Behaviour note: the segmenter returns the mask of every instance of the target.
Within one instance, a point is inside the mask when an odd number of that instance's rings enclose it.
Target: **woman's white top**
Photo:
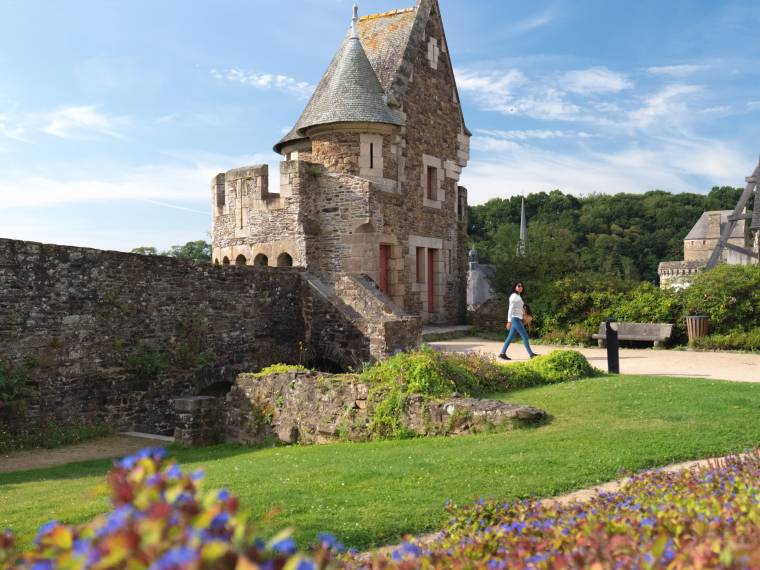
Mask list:
[[[510,295],[509,299],[508,322],[511,322],[512,318],[516,317],[522,320],[524,316],[524,303],[521,296],[518,293],[514,292]]]

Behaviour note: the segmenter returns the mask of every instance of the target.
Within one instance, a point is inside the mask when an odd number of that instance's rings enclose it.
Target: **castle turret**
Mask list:
[[[387,105],[384,91],[363,48],[356,30],[358,15],[355,5],[351,32],[339,49],[293,130],[274,146],[275,151],[287,155],[296,150],[304,152],[310,141],[311,161],[322,164],[330,171],[372,177],[383,178],[384,162],[390,151],[391,138],[401,124],[401,120]]]

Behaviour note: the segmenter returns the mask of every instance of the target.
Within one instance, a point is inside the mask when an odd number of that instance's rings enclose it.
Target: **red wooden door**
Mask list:
[[[389,278],[390,245],[385,245],[381,244],[379,251],[379,286],[382,291],[387,294],[389,293]]]
[[[429,248],[428,250],[427,269],[427,286],[428,308],[428,313],[431,313],[435,311],[435,296],[434,273],[434,266],[436,250]]]

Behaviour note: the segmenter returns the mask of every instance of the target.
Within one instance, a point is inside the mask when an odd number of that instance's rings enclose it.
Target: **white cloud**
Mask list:
[[[587,95],[607,93],[616,93],[634,86],[623,74],[612,71],[605,67],[594,67],[588,69],[571,71],[563,74],[560,85],[568,91],[583,95]]]
[[[646,99],[644,106],[630,113],[630,119],[633,125],[640,128],[648,128],[663,120],[671,124],[680,120],[688,108],[687,96],[702,91],[702,86],[683,84],[673,84],[667,86],[657,93]]]
[[[498,130],[476,129],[476,137],[480,135],[487,136],[509,140],[547,139],[559,138],[563,138],[571,134],[562,131],[554,130]]]
[[[463,173],[462,183],[468,188],[468,195],[472,204],[482,203],[494,197],[507,197],[528,192],[550,191],[556,188],[577,195],[595,192],[610,193],[624,192],[639,193],[655,189],[677,192],[687,191],[703,192],[715,185],[738,184],[755,165],[742,151],[727,143],[710,139],[674,137],[649,140],[647,148],[635,142],[620,151],[582,149],[559,152],[515,144],[497,158],[492,156],[487,159],[474,159]]]
[[[0,195],[4,197],[0,204],[0,210],[18,208],[43,208],[57,204],[74,202],[91,203],[127,201],[146,201],[168,207],[178,207],[171,202],[186,202],[205,203],[209,198],[209,186],[212,179],[218,173],[241,165],[266,163],[277,165],[282,157],[272,154],[263,154],[242,157],[199,155],[190,159],[185,152],[183,162],[153,165],[124,170],[122,174],[112,177],[78,176],[52,178],[45,176],[28,175],[0,180]],[[270,167],[270,188],[275,189],[279,188],[279,169]],[[210,201],[208,211],[210,216]]]
[[[747,103],[747,107],[748,109],[753,110],[760,109],[760,101],[751,101]]]
[[[277,74],[261,73],[249,72],[233,68],[221,71],[214,69],[211,70],[212,76],[218,79],[239,83],[259,89],[270,90],[276,90],[297,95],[304,98],[309,97],[314,90],[315,86],[305,81],[301,81],[288,76]]]
[[[120,131],[129,125],[129,121],[125,118],[112,116],[99,112],[95,106],[64,106],[49,112],[36,115],[43,124],[41,130],[46,133],[59,138],[80,140],[92,138],[103,135],[115,138],[124,138]]]
[[[5,114],[0,114],[0,137],[5,137],[19,141],[26,142],[27,140],[25,136],[25,130],[21,125],[15,124],[11,117]]]
[[[578,106],[565,100],[563,92],[551,86],[538,83],[532,85],[521,71],[514,69],[503,72],[482,72],[475,70],[457,69],[456,74],[457,84],[461,92],[469,93],[483,108],[507,115],[517,114],[539,119],[551,119],[568,120],[574,118],[580,110]]]
[[[665,75],[673,77],[684,77],[710,68],[706,65],[688,64],[683,65],[657,66],[647,68],[647,71],[652,74],[659,75]]]
[[[510,27],[513,32],[523,33],[535,30],[548,25],[556,19],[556,11],[552,6],[543,11],[527,18],[512,24]]]

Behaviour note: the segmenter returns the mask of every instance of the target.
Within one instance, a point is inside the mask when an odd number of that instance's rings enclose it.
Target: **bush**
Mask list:
[[[168,369],[168,360],[164,354],[158,349],[144,342],[140,342],[132,353],[127,357],[127,370],[132,374],[142,379],[149,380],[154,380],[162,373]]]
[[[23,399],[26,395],[31,372],[35,367],[35,363],[30,359],[28,359],[21,364],[0,360],[0,408],[6,405]]]
[[[718,334],[727,334],[737,329],[750,330],[760,326],[760,266],[718,265],[717,267],[697,275],[691,286],[683,291],[685,315],[705,315],[709,317],[712,332]]]
[[[653,471],[634,477],[617,492],[599,494],[587,502],[560,504],[548,501],[526,500],[512,502],[488,501],[461,508],[448,506],[450,521],[432,544],[405,543],[389,555],[376,555],[372,567],[392,570],[411,568],[527,568],[546,569],[581,568],[760,568],[760,504],[757,499],[760,476],[760,455],[755,453],[744,458],[734,457],[701,468],[676,472]]]
[[[731,350],[760,351],[760,328],[756,328],[749,331],[737,330],[721,335],[711,335],[691,340],[690,345],[696,348],[707,350]]]
[[[238,499],[225,490],[202,493],[200,489],[203,476],[201,472],[183,473],[176,463],[164,461],[164,450],[146,449],[119,462],[107,476],[114,510],[82,525],[74,526],[52,521],[40,527],[33,550],[19,554],[13,551],[14,538],[7,532],[0,536],[0,567],[27,569],[70,569],[97,568],[105,570],[126,568],[140,570],[149,568],[159,570],[231,570],[236,568],[309,569],[325,568],[342,546],[330,535],[321,535],[310,556],[299,554],[294,541],[287,530],[267,539],[259,534],[254,521],[238,511]]]
[[[276,363],[263,368],[252,376],[259,378],[275,374],[300,371],[309,371],[309,369],[301,365],[293,365],[280,363]]]

